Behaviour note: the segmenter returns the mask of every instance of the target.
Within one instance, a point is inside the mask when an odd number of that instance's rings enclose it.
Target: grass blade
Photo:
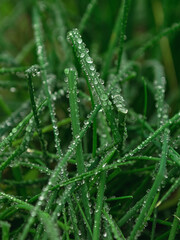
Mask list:
[[[86,49],[78,30],[74,28],[74,30],[68,33],[68,38],[69,40],[72,44],[75,51],[77,57],[85,75],[88,82],[90,82],[92,89],[95,90],[95,94],[97,94],[100,103],[105,113],[106,117],[107,120],[112,131],[113,136],[116,142],[121,139],[121,137],[117,128],[115,116],[112,104],[110,100],[109,101],[107,93],[105,90],[103,83],[95,69],[92,58],[91,59],[88,53],[88,50]]]

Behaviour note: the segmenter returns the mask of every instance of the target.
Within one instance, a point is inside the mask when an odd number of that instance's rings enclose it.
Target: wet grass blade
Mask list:
[[[112,104],[110,100],[109,101],[108,96],[102,81],[99,75],[95,69],[95,66],[92,59],[89,55],[88,53],[88,49],[86,49],[78,30],[74,28],[74,30],[69,32],[67,37],[72,44],[75,51],[76,56],[81,66],[87,81],[90,83],[92,90],[93,88],[93,93],[97,96],[102,107],[105,113],[107,121],[108,121],[110,127],[114,138],[116,142],[121,139],[119,132],[117,127],[116,120]]]
[[[68,79],[69,97],[70,107],[70,111],[72,126],[73,134],[73,138],[76,138],[78,135],[80,131],[80,124],[78,103],[77,92],[77,72],[74,70],[70,68],[71,69],[65,69],[65,73]],[[88,221],[91,227],[92,223],[90,211],[89,203],[89,199],[87,198],[88,194],[87,184],[86,183],[81,186],[82,196],[82,200],[86,215]],[[76,151],[76,157],[78,174],[81,174],[85,172],[84,160],[83,155],[82,145],[81,143],[77,146]]]
[[[118,74],[120,69],[122,57],[123,52],[124,42],[126,38],[126,29],[128,17],[130,5],[131,5],[131,0],[124,0],[123,2],[123,6],[121,22],[121,30],[120,34],[119,49],[118,59],[117,68],[117,72]]]
[[[180,220],[180,202],[179,200],[177,207],[177,209],[175,213],[174,218],[171,229],[168,240],[174,240],[176,239],[176,235],[177,233],[178,227]]]
[[[94,222],[93,233],[93,238],[94,240],[98,240],[100,238],[101,222],[101,217],[102,211],[104,200],[105,183],[106,181],[106,174],[104,171],[100,176],[100,180],[99,180],[100,182],[98,187],[97,198],[95,210]]]
[[[31,68],[26,71],[27,75],[29,92],[31,103],[32,108],[35,122],[36,123],[36,127],[38,134],[41,145],[41,146],[44,156],[45,159],[47,156],[46,149],[46,145],[44,137],[42,133],[42,127],[41,129],[40,119],[38,113],[36,104],[35,99],[34,86],[32,80],[32,73],[34,70],[32,66]]]
[[[48,80],[47,65],[48,63],[46,57],[45,48],[43,42],[42,29],[41,22],[38,10],[36,7],[34,7],[33,12],[33,27],[34,29],[35,41],[37,53],[39,64],[41,68],[41,73],[44,89],[45,94],[47,98],[48,108],[49,108],[51,120],[53,128],[55,143],[56,149],[59,156],[60,158],[62,154],[60,143],[59,134],[57,126],[57,121],[55,115],[55,109],[51,94],[51,90],[49,81]]]

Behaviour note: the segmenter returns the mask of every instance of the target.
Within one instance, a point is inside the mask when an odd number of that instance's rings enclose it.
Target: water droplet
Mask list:
[[[92,59],[89,57],[87,57],[86,60],[87,63],[93,63]]]
[[[77,41],[80,45],[82,43],[82,39],[80,38],[78,38]]]
[[[66,68],[64,71],[65,74],[68,75],[70,70],[68,69],[70,68]]]
[[[102,101],[106,101],[108,98],[107,94],[102,94],[101,99]]]
[[[16,92],[16,88],[15,87],[11,87],[10,90],[12,93]]]

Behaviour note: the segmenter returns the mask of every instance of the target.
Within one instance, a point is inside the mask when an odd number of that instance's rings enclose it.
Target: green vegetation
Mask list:
[[[173,240],[180,239],[180,155],[178,151],[180,144],[180,91],[179,87],[180,72],[179,68],[180,54],[179,42],[180,38],[180,4],[178,0],[150,0],[146,1],[116,0],[107,1],[97,0],[86,1],[82,0],[50,0],[38,1],[34,0],[20,1],[1,0],[0,5],[0,131],[0,233],[2,240],[18,239],[53,240],[108,239],[128,240],[145,239],[156,240],[164,239]]]

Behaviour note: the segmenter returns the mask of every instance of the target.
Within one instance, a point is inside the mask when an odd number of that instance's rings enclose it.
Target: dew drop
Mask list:
[[[93,63],[92,59],[89,57],[87,57],[86,60],[87,63]]]

